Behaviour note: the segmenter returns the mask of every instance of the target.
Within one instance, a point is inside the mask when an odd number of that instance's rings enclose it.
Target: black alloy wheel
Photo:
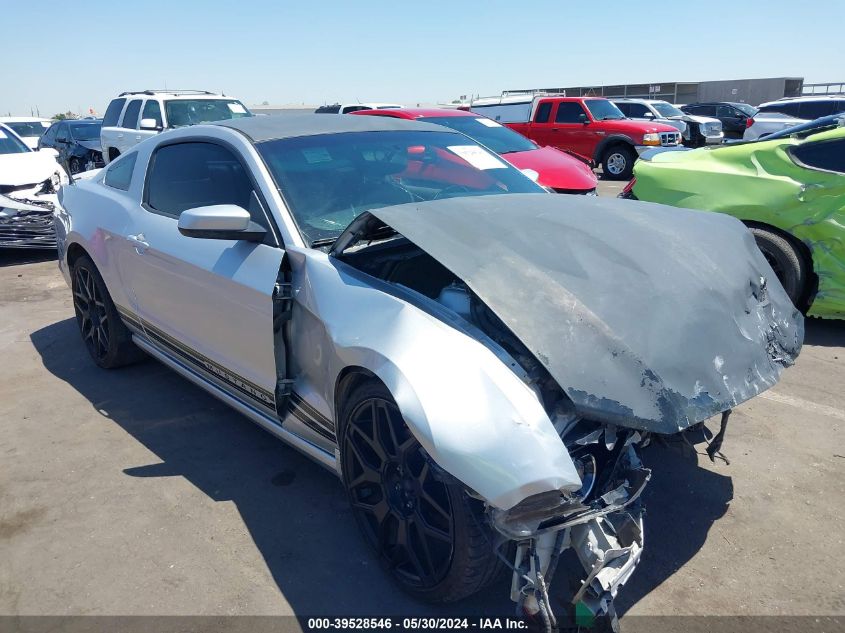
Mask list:
[[[453,601],[474,593],[490,582],[501,569],[491,544],[493,536],[461,486],[450,481],[442,474],[407,427],[398,408],[386,388],[380,383],[371,383],[356,391],[345,411],[341,456],[342,474],[355,518],[367,541],[376,551],[391,574],[402,588],[420,598],[435,602]]]

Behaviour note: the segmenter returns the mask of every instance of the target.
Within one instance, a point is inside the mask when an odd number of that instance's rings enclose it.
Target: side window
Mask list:
[[[735,110],[729,106],[723,105],[719,105],[716,109],[716,118],[736,118],[738,114],[736,110]]]
[[[230,150],[217,144],[201,142],[186,142],[161,147],[154,152],[147,175],[145,198],[147,206],[152,210],[161,214],[176,218],[185,210],[197,207],[224,204],[233,204],[249,211],[253,221],[268,229],[267,221],[249,176],[241,163]]]
[[[695,106],[689,109],[691,113],[702,116],[716,117],[716,106],[701,105],[703,106]]]
[[[836,140],[823,141],[812,143],[805,143],[788,151],[797,163],[808,168],[834,172],[845,174],[845,139],[834,139]]]
[[[46,131],[41,140],[41,145],[50,145],[55,142],[58,128],[59,124],[54,124]]]
[[[138,125],[138,117],[143,100],[137,99],[131,101],[127,107],[122,120],[121,127],[132,129],[136,129]]]
[[[759,111],[763,113],[770,112],[775,112],[797,117],[799,116],[799,108],[801,104],[785,102],[783,103],[777,103],[771,104],[762,108]]]
[[[372,108],[365,106],[347,106],[342,110],[342,114],[350,113],[358,111],[367,110],[371,110]]]
[[[126,191],[128,191],[137,157],[137,153],[133,153],[121,157],[107,168],[104,179],[104,184],[110,187]]]
[[[145,102],[142,114],[140,119],[155,119],[157,127],[162,127],[162,120],[160,104],[157,100],[152,99]]]
[[[802,102],[798,104],[798,114],[799,118],[808,119],[814,119],[829,115],[834,114],[833,101],[831,100],[824,101],[812,101]]]
[[[69,141],[69,135],[68,126],[62,122],[57,125],[56,138],[57,142],[65,142]]]
[[[102,124],[103,127],[109,127],[117,125],[121,112],[127,99],[119,98],[111,101],[105,113]]]
[[[538,123],[548,123],[551,112],[552,103],[551,101],[541,102],[537,110],[534,121]]]
[[[555,118],[555,123],[579,123],[582,121],[581,114],[586,116],[582,107],[578,102],[560,102],[558,105],[558,109]]]
[[[626,117],[630,117],[631,108],[631,104],[626,102],[613,102],[622,112]]]
[[[628,116],[635,118],[644,118],[646,114],[651,112],[645,105],[637,103],[629,103],[630,109],[630,113]]]

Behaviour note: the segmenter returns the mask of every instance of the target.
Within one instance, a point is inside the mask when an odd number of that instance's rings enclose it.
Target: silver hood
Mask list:
[[[744,225],[729,216],[624,200],[538,194],[454,198],[375,209],[357,219],[337,242],[340,250],[351,243],[351,233],[372,215],[405,236],[464,281],[485,302],[547,369],[583,416],[616,424],[662,433],[674,433],[748,399],[774,385],[784,367],[792,364],[803,342],[803,317],[793,306]]]

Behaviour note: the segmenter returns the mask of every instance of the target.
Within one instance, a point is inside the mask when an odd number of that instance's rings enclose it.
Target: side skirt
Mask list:
[[[338,475],[338,464],[335,456],[282,427],[273,417],[258,410],[197,373],[180,361],[150,343],[136,333],[132,335],[133,342],[150,355],[248,418],[275,436],[334,473]]]

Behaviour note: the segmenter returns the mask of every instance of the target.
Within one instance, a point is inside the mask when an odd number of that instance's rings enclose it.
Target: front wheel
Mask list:
[[[138,361],[144,357],[143,352],[135,346],[131,339],[131,334],[122,321],[101,277],[90,257],[82,256],[73,265],[71,278],[74,308],[79,329],[83,340],[92,358],[98,366],[109,369],[118,367]]]
[[[613,180],[628,180],[632,177],[634,163],[636,159],[635,153],[629,146],[623,145],[615,145],[607,150],[604,155],[602,162],[603,171],[606,177]]]
[[[433,602],[455,601],[477,592],[494,579],[501,568],[493,548],[493,535],[481,512],[480,503],[468,497],[462,486],[441,474],[406,425],[396,404],[383,384],[374,380],[353,391],[342,408],[343,433],[341,447],[342,475],[355,518],[366,539],[401,587],[418,598]]]
[[[774,232],[763,228],[753,226],[748,228],[753,234],[758,247],[772,268],[793,304],[800,309],[804,308],[804,302],[806,298],[807,281],[809,272],[807,263],[804,258],[785,237]]]
[[[83,170],[81,161],[78,158],[74,157],[69,160],[69,168],[72,174],[76,174],[82,172]]]

